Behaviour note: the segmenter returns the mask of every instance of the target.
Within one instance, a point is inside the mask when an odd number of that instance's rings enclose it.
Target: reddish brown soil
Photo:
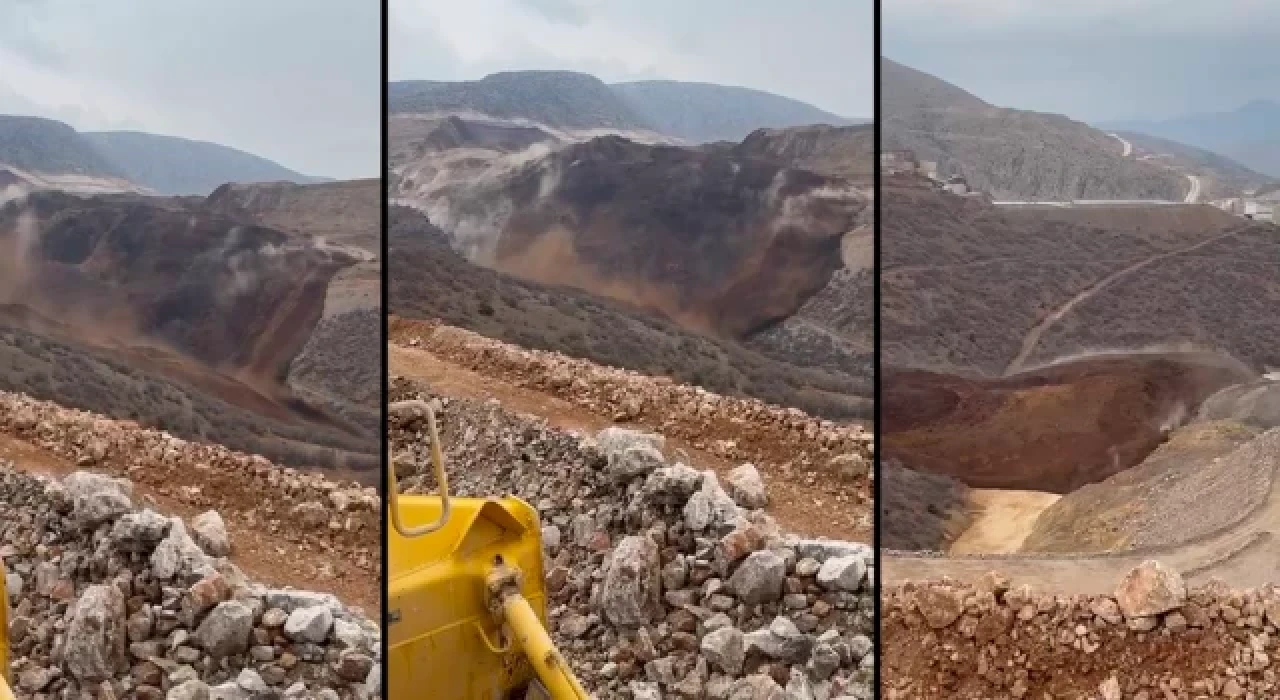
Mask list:
[[[123,475],[116,469],[89,469],[129,478],[134,484],[135,496],[140,502],[166,515],[180,516],[187,520],[211,508],[218,510],[225,520],[233,547],[231,558],[253,580],[271,586],[288,587],[332,593],[346,604],[362,608],[367,615],[376,617],[380,608],[380,563],[375,559],[370,567],[361,568],[346,550],[333,548],[320,539],[279,532],[252,517],[253,509],[259,507],[265,495],[239,480],[208,469],[179,475],[168,469],[141,460]],[[41,446],[11,435],[0,433],[0,458],[11,460],[20,470],[51,476],[64,476],[84,467],[78,467]],[[379,547],[377,532],[366,533],[348,543]],[[186,489],[198,485],[198,494]]]
[[[614,418],[528,386],[518,386],[500,377],[483,374],[425,350],[400,346],[393,343],[390,347],[389,370],[391,375],[428,381],[436,391],[450,396],[472,399],[497,399],[508,409],[541,417],[557,428],[592,433],[615,424]],[[757,462],[766,483],[770,501],[766,509],[786,530],[800,534],[871,542],[871,529],[856,516],[867,510],[866,500],[856,493],[808,473],[794,473],[784,465],[792,457],[781,445],[768,462]],[[689,441],[667,434],[667,456],[680,459],[698,468],[710,468],[723,475],[739,464],[693,446]],[[630,427],[663,432],[642,418]],[[733,426],[732,431],[743,439],[742,431],[751,429],[747,426]],[[847,498],[842,504],[836,497]]]
[[[972,487],[1030,490],[1067,493],[1089,483],[1100,481],[1141,461],[1164,440],[1165,434],[1217,389],[1248,379],[1247,371],[1228,362],[1204,355],[1175,353],[1087,358],[999,379],[969,379],[923,371],[887,370],[882,395],[884,455],[914,468],[951,475]]]
[[[1230,659],[1235,645],[1229,635],[1215,630],[1191,630],[1172,638],[1156,634],[1136,635],[1120,628],[1102,640],[1102,646],[1091,654],[1052,641],[1035,634],[1001,635],[989,644],[978,644],[972,636],[964,636],[954,627],[939,631],[931,630],[919,614],[891,611],[881,625],[882,697],[892,700],[950,700],[1018,697],[1029,698],[1099,698],[1099,685],[1116,673],[1125,687],[1139,677],[1152,678],[1173,675],[1187,681],[1217,676]],[[1019,696],[1009,694],[1014,684],[1013,668],[1027,668],[1026,692]],[[980,665],[979,654],[996,652]],[[1126,687],[1124,697],[1133,697],[1131,687]]]

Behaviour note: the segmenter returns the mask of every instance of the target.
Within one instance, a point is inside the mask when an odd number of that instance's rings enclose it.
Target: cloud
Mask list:
[[[303,173],[340,177],[377,176],[380,159],[380,13],[375,2],[336,0],[226,0],[168,0],[162,3],[85,3],[74,0],[29,0],[6,4],[0,15],[0,109],[61,119],[82,130],[130,128],[221,143],[266,157]]]
[[[809,0],[801,13],[794,5],[767,0],[731,0],[616,2],[597,0],[389,0],[391,79],[477,80],[497,70],[564,69],[590,73],[608,82],[661,78],[753,87],[802,100],[846,116],[870,116],[873,112],[873,13],[871,0]]]
[[[1280,51],[1275,50],[1275,36],[1280,24],[1280,4],[1269,0],[1236,0],[1228,4],[1185,2],[1181,0],[1088,0],[1053,4],[1030,0],[898,0],[884,4],[882,37],[886,56],[940,77],[998,105],[1060,113],[1090,121],[1133,118],[1160,119],[1195,112],[1232,110],[1252,99],[1280,96]]]

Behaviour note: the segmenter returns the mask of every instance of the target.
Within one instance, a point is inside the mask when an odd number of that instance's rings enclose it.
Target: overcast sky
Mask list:
[[[1254,99],[1280,99],[1280,1],[1267,0],[1076,0],[1067,3],[1037,0],[887,0],[882,4],[884,55],[949,81],[996,105],[1067,114],[1086,121],[1135,118],[1164,118],[1192,113],[1230,111]]]
[[[81,130],[131,129],[217,142],[262,156],[305,174],[342,178],[378,176],[380,159],[380,12],[377,0],[189,0],[86,2],[79,0],[0,0],[0,112],[58,118]]]
[[[773,0],[390,0],[389,70],[391,79],[472,80],[500,70],[565,69],[590,73],[607,82],[652,79],[696,81],[755,88],[798,99],[843,116],[866,117],[873,116],[873,13],[871,0],[806,0],[796,3]]]

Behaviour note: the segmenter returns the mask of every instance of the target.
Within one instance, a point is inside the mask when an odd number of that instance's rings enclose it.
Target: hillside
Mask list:
[[[358,261],[350,251],[323,245],[314,238],[208,212],[205,201],[128,196],[81,197],[55,192],[35,192],[0,209],[0,326],[8,371],[0,375],[4,388],[166,428],[190,439],[211,440],[296,464],[360,470],[376,466],[377,396],[362,413],[300,395],[288,379],[294,363],[312,343],[333,278]],[[360,357],[329,363],[323,374],[344,377],[365,367],[374,372],[377,347]],[[325,349],[351,346],[348,340]]]
[[[603,82],[587,74],[564,71],[515,71],[492,74],[478,81],[449,82],[427,81],[396,81],[388,84],[388,113],[476,112],[499,118],[521,118],[560,128],[584,129],[601,128],[624,129],[646,129],[652,126]]]
[[[126,179],[164,194],[177,195],[207,195],[220,185],[230,182],[254,182],[287,181],[297,183],[314,182],[318,179],[300,174],[261,157],[214,143],[133,131],[113,131],[109,132],[85,132],[82,137],[107,161],[114,164]]]
[[[1244,191],[1255,190],[1276,182],[1277,178],[1254,171],[1227,157],[1199,148],[1133,131],[1120,131],[1114,133],[1133,144],[1136,157],[1168,165],[1180,171],[1199,173],[1205,189],[1202,201],[1240,196]]]
[[[1189,189],[1185,178],[1161,166],[1124,157],[1121,145],[1106,133],[1063,116],[996,107],[939,79],[886,59],[881,59],[882,111],[882,147],[887,150],[910,149],[921,160],[937,162],[940,174],[964,176],[971,187],[987,193],[997,200],[1148,199],[1181,201]]]
[[[0,115],[0,164],[11,165],[23,170],[46,173],[89,175],[103,177],[124,177],[124,170],[98,150],[92,141],[62,122],[35,117]]]
[[[731,152],[740,157],[764,159],[823,174],[838,176],[860,184],[871,183],[874,172],[874,126],[862,125],[837,127],[820,125],[756,129],[744,137],[741,142],[730,146]]]
[[[759,90],[704,83],[673,81],[640,81],[613,84],[609,87],[646,122],[662,133],[696,143],[720,141],[740,141],[758,128],[779,128],[822,124],[836,126],[854,124],[855,120],[839,116],[800,101]]]
[[[1280,134],[1275,126],[1280,122],[1280,104],[1272,100],[1255,100],[1235,110],[1217,113],[1196,114],[1160,121],[1117,121],[1104,124],[1103,128],[1141,133],[1205,149],[1234,160],[1249,168],[1273,178],[1280,178]]]
[[[1189,346],[1226,353],[1258,370],[1280,364],[1280,355],[1268,340],[1280,333],[1267,296],[1280,292],[1280,270],[1272,263],[1280,253],[1280,242],[1272,225],[1248,223],[1207,206],[1085,208],[1007,211],[976,199],[942,195],[915,179],[886,178],[881,236],[883,345],[885,364],[973,376],[994,376],[1090,351]]]
[[[629,368],[722,392],[751,396],[782,405],[797,406],[826,417],[841,419],[865,418],[870,415],[869,351],[855,368],[833,364],[822,367],[796,366],[794,359],[753,351],[737,344],[693,332],[639,310],[565,287],[528,282],[469,262],[450,247],[449,238],[420,213],[405,207],[392,207],[389,229],[389,312],[405,318],[437,319],[527,348],[558,351],[606,365]]]

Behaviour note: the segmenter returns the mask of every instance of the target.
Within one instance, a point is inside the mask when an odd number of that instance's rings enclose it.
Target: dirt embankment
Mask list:
[[[1025,586],[1012,587],[998,575],[989,574],[971,586],[942,582],[914,583],[894,587],[884,593],[881,620],[882,697],[898,700],[1017,698],[1148,698],[1270,698],[1280,693],[1270,660],[1280,653],[1280,591],[1273,587],[1236,591],[1216,583],[1189,590],[1177,574],[1150,562],[1133,571],[1109,594],[1065,596],[1040,593]]]
[[[392,372],[432,379],[433,383],[455,387],[466,395],[483,397],[496,392],[529,413],[563,418],[563,426],[587,431],[612,422],[657,432],[688,451],[695,465],[726,470],[744,462],[754,463],[762,473],[771,494],[770,512],[793,531],[869,542],[871,533],[870,470],[873,436],[859,426],[831,422],[750,399],[734,398],[625,370],[603,367],[555,353],[526,350],[450,326],[396,319],[391,325]]]
[[[380,549],[381,505],[375,490],[352,483],[337,483],[320,476],[278,466],[262,457],[239,453],[218,445],[190,442],[125,421],[117,421],[4,391],[0,396],[0,455],[13,460],[17,469],[57,475],[79,468],[130,479],[141,494],[167,513],[189,517],[209,508],[219,511],[227,524],[233,546],[232,560],[263,582],[329,592],[373,615],[380,609]]]
[[[1053,365],[1006,378],[977,380],[920,371],[887,371],[882,398],[885,454],[915,468],[953,476],[971,487],[1066,493],[1105,479],[1138,464],[1163,442],[1168,433],[1191,417],[1201,402],[1219,389],[1251,378],[1248,370],[1224,358],[1194,353],[1156,353],[1092,357]]]

